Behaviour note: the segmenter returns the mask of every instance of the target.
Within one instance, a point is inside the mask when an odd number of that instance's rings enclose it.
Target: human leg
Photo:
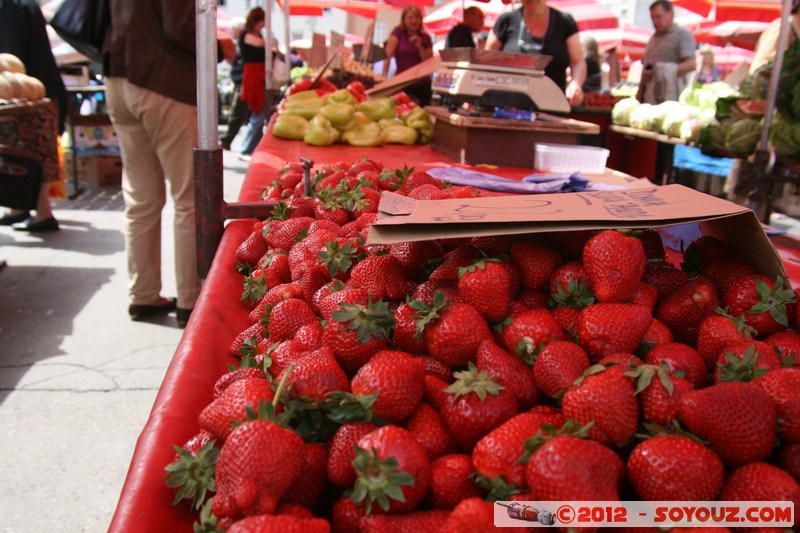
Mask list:
[[[141,106],[144,126],[148,132],[169,187],[169,192],[174,204],[175,213],[173,226],[175,247],[174,252],[178,310],[189,310],[193,308],[200,291],[200,281],[197,273],[196,252],[193,153],[193,149],[197,143],[197,108],[148,91],[145,104]]]
[[[243,142],[241,153],[245,155],[249,155],[252,154],[263,136],[263,131],[266,118],[266,109],[264,108],[259,113],[251,114],[249,121],[249,128],[246,136]]]
[[[161,214],[166,198],[163,174],[150,138],[142,123],[136,110],[141,105],[137,101],[140,89],[121,78],[111,78],[106,80],[106,93],[109,113],[120,144],[123,167],[122,180],[122,191],[125,204],[124,218],[125,222],[124,234],[128,265],[128,288],[131,305],[153,305],[163,301],[160,294],[162,284],[161,275]]]
[[[240,99],[241,87],[241,83],[234,88],[233,99],[233,105],[229,117],[227,129],[225,133],[220,139],[220,144],[226,149],[230,149],[230,146],[241,128],[250,116],[250,110],[247,103]]]

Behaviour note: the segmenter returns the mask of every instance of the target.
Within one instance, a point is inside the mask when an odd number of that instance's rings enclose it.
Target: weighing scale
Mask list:
[[[512,108],[523,110],[569,113],[571,109],[569,102],[561,89],[543,73],[552,56],[517,53],[471,48],[449,48],[440,51],[441,63],[432,80],[432,90],[442,96],[443,102],[453,111],[464,103],[472,104],[479,109]]]

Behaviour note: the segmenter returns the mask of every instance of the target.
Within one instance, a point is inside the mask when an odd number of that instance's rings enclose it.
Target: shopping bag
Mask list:
[[[59,35],[71,46],[94,62],[102,62],[102,50],[107,30],[110,26],[111,21],[109,0],[64,0],[52,16],[50,24]]]
[[[36,153],[26,150],[0,145],[0,205],[15,209],[28,210],[35,209],[42,180],[43,168]]]

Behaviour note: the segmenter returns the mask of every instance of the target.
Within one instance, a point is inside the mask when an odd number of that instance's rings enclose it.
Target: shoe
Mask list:
[[[219,147],[223,149],[224,150],[230,151],[231,149],[231,145],[229,142],[221,141],[219,143]]]
[[[131,320],[136,321],[152,316],[169,312],[176,308],[176,304],[177,300],[175,298],[167,299],[162,297],[162,303],[149,305],[131,304],[129,307],[128,312]]]
[[[176,310],[176,320],[180,328],[185,328],[187,324],[192,313],[193,309],[184,309],[177,307]]]
[[[251,155],[247,154],[240,154],[238,158],[239,160],[247,162],[250,162],[252,158]]]
[[[52,232],[59,231],[59,225],[57,220],[51,216],[51,217],[37,221],[33,217],[29,217],[25,220],[11,225],[12,228],[17,231],[38,232]]]
[[[22,222],[30,218],[30,212],[26,211],[21,212],[16,214],[9,214],[4,216],[0,218],[0,226],[9,226],[16,223]]]

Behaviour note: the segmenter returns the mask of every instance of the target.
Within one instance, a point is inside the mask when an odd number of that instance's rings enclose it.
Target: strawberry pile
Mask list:
[[[365,233],[376,217],[378,191],[390,189],[418,198],[434,199],[478,194],[474,189],[446,189],[423,171],[387,171],[377,162],[365,160],[324,166],[314,177],[314,197],[303,197],[301,169],[288,164],[263,196],[281,202],[270,219],[256,224],[236,253],[236,267],[244,275],[242,303],[250,310],[250,326],[233,341],[230,352],[239,362],[214,385],[214,400],[199,413],[198,434],[183,446],[167,469],[167,484],[177,488],[176,501],[187,500],[199,508],[203,531],[226,531],[453,532],[493,530],[493,500],[701,500],[800,501],[800,370],[794,362],[800,351],[795,294],[783,279],[769,279],[722,241],[707,235],[688,245],[681,265],[670,263],[658,231],[575,231],[402,243],[386,246],[365,245]]]

